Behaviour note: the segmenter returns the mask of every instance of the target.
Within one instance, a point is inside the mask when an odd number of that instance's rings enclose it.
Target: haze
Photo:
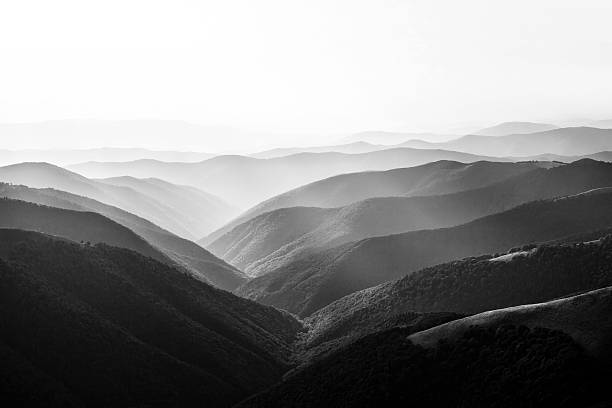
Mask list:
[[[6,148],[133,146],[161,149],[211,151],[256,150],[271,147],[331,143],[352,132],[371,130],[455,133],[508,120],[565,121],[578,117],[601,119],[610,118],[612,47],[611,5],[606,1],[517,1],[500,3],[484,1],[164,1],[62,1],[1,2],[0,9],[0,123],[13,123],[63,119],[145,119],[182,120],[208,127],[206,136],[188,139],[151,137],[141,134],[89,138],[79,134],[62,134],[50,139],[1,140]]]

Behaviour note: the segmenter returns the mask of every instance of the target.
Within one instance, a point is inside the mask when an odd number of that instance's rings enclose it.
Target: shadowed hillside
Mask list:
[[[301,325],[287,314],[213,288],[177,270],[128,250],[103,245],[89,246],[58,240],[37,233],[14,230],[0,230],[0,312],[3,329],[0,333],[0,352],[4,363],[11,362],[10,372],[25,374],[12,378],[11,388],[2,390],[3,395],[20,389],[33,390],[45,401],[70,399],[82,402],[86,406],[111,406],[122,405],[147,406],[190,405],[205,403],[210,406],[226,406],[277,381],[288,366],[289,347]],[[25,378],[32,371],[38,375]]]
[[[308,345],[315,345],[343,337],[360,327],[369,327],[380,321],[405,313],[451,311],[467,314],[479,313],[488,310],[550,300],[559,297],[612,285],[612,235],[605,235],[610,230],[582,238],[591,240],[587,242],[551,244],[514,249],[508,253],[469,258],[427,268],[411,274],[399,280],[363,290],[341,298],[311,315],[306,321],[310,328],[308,335]],[[598,239],[590,239],[598,235],[604,235]]]

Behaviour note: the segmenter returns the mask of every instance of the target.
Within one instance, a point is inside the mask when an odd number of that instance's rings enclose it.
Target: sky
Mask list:
[[[509,120],[553,121],[579,118],[612,119],[612,2],[585,0],[446,1],[222,0],[217,1],[93,0],[9,0],[0,2],[0,124],[69,119],[149,119],[182,120],[212,128],[240,129],[235,138],[225,138],[214,132],[189,146],[176,146],[174,140],[153,140],[137,133],[120,143],[151,148],[187,148],[205,151],[227,150],[237,143],[260,147],[276,145],[306,145],[327,142],[340,135],[364,130],[453,132],[467,126],[486,126]],[[3,140],[0,134],[0,146],[19,147],[20,140]],[[69,146],[77,136],[67,136],[61,142]],[[98,139],[84,142],[92,146],[105,142]]]

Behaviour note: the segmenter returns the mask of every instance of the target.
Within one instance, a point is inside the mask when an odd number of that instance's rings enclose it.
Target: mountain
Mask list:
[[[155,186],[146,187],[146,182],[136,182],[132,183],[140,186],[139,191],[131,187],[111,184],[89,179],[71,171],[46,163],[21,163],[0,168],[0,181],[26,185],[37,188],[52,188],[91,198],[104,203],[121,208],[127,211],[147,219],[179,236],[190,239],[194,238],[209,225],[222,224],[230,218],[212,219],[217,214],[229,217],[233,210],[229,207],[222,211],[217,210],[221,202],[217,199],[212,199],[205,193],[197,192],[190,188],[186,188],[164,184],[167,193],[177,193],[189,198],[192,202],[189,207],[182,207],[176,208],[167,203],[173,200],[175,202],[181,200],[164,197],[162,193],[151,195],[145,189],[154,190]],[[189,214],[184,212],[186,208],[193,208],[200,209]],[[193,218],[198,220],[195,224]]]
[[[284,208],[265,213],[235,227],[206,247],[213,253],[252,276],[260,276],[289,264],[294,260],[312,252],[365,238],[425,229],[433,229],[454,226],[488,215],[499,212],[530,201],[580,193],[591,189],[612,186],[612,164],[588,160],[583,160],[571,164],[542,169],[535,164],[512,167],[507,163],[478,163],[460,166],[459,171],[451,173],[451,177],[441,172],[440,179],[427,180],[425,191],[431,192],[440,187],[471,187],[480,183],[486,183],[503,174],[509,176],[514,173],[518,175],[484,187],[451,194],[410,197],[376,197],[354,203],[340,208],[328,209],[300,207]],[[495,175],[501,166],[506,172]],[[490,174],[483,178],[481,174]]]
[[[340,145],[303,147],[281,148],[272,149],[249,155],[252,157],[264,159],[280,157],[296,154],[303,153],[337,152],[341,153],[352,154],[365,153],[384,149],[390,147],[385,145],[378,145],[360,141]]]
[[[170,208],[176,213],[181,214],[184,228],[189,230],[192,235],[203,236],[220,227],[226,220],[230,220],[237,215],[237,210],[217,197],[194,187],[176,185],[156,178],[139,179],[127,176],[97,180],[103,183],[119,187],[128,187],[142,194],[152,198]]]
[[[48,406],[58,399],[70,399],[85,406],[192,406],[204,402],[209,406],[227,406],[276,382],[287,369],[290,346],[302,326],[290,315],[213,288],[175,269],[129,250],[99,244],[94,246],[82,245],[52,238],[38,233],[15,230],[0,230],[0,317],[3,329],[0,333],[0,355],[10,357],[4,360],[0,374],[13,373],[8,382],[1,381],[3,399],[41,397],[41,406]]]
[[[612,129],[612,119],[607,119],[603,120],[600,120],[592,122],[591,122],[589,126],[605,129]]]
[[[524,158],[545,154],[550,154],[566,156],[584,156],[599,152],[612,150],[612,130],[589,127],[568,127],[533,133],[497,136],[468,135],[446,142],[424,144],[420,142],[416,145],[412,142],[403,143],[402,146],[409,147],[444,149],[482,155],[502,157],[520,157]]]
[[[35,189],[24,186],[0,183],[0,197],[4,197],[31,202],[47,206],[77,211],[95,212],[126,227],[135,232],[175,262],[188,270],[195,276],[202,280],[222,289],[232,290],[246,281],[246,277],[243,273],[219,259],[198,245],[175,235],[142,218],[115,207],[110,206],[88,198],[53,189]],[[90,241],[98,243],[97,237],[91,237]],[[68,226],[76,225],[73,219]]]
[[[308,316],[339,298],[362,289],[402,277],[421,268],[461,258],[506,250],[514,246],[557,239],[564,236],[605,228],[612,226],[612,191],[602,190],[559,199],[542,200],[529,203],[455,227],[432,230],[424,230],[371,238],[343,245],[297,258],[289,264],[250,281],[238,288],[236,292],[243,296],[284,309],[303,317]]]
[[[199,241],[202,245],[207,246],[240,224],[250,220],[261,214],[285,207],[339,207],[373,197],[408,196],[444,194],[481,187],[548,164],[542,163],[526,163],[479,162],[467,164],[451,161],[437,161],[418,166],[381,171],[374,171],[344,174],[331,177],[302,186],[271,198],[248,210],[208,236]]]
[[[205,160],[215,156],[214,154],[194,152],[166,151],[144,149],[140,148],[117,148],[106,147],[102,148],[82,149],[51,149],[47,150],[35,149],[12,150],[4,149],[0,149],[0,166],[15,164],[23,162],[46,162],[61,166],[78,163],[84,161],[103,161],[111,158],[117,161],[131,161],[141,159],[150,159],[166,161],[187,162],[195,162]]]
[[[528,122],[504,122],[497,125],[479,130],[480,131],[473,132],[474,135],[487,136],[502,136],[518,134],[527,134],[547,131],[559,128],[552,124]]]
[[[321,309],[305,320],[309,330],[306,344],[310,347],[322,347],[360,334],[372,332],[379,322],[416,312],[425,313],[448,311],[465,314],[479,313],[489,310],[545,301],[556,298],[612,285],[612,237],[607,230],[590,237],[583,237],[578,242],[547,244],[513,249],[504,254],[496,254],[458,260],[420,270],[398,280],[350,294]]]
[[[332,353],[271,388],[242,402],[239,407],[284,407],[339,406],[362,407],[374,406],[499,407],[533,406],[546,407],[604,407],[611,403],[608,384],[612,371],[612,356],[609,351],[612,344],[612,288],[608,287],[561,300],[494,311],[451,322],[414,334],[409,329],[397,328],[372,334]]]
[[[93,162],[69,166],[70,169],[86,176],[100,178],[122,176],[145,177],[156,177],[173,183],[198,187],[219,197],[232,205],[242,208],[248,208],[268,198],[302,185],[338,174],[369,170],[386,170],[399,167],[413,166],[439,160],[454,160],[468,163],[491,158],[456,152],[431,149],[425,150],[398,148],[359,154],[348,154],[331,152],[323,153],[305,153],[270,159],[259,159],[243,156],[220,156],[198,163],[169,163],[150,160],[142,160],[124,163],[111,162],[105,163]]]

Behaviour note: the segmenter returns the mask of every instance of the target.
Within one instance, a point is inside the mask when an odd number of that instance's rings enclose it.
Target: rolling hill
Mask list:
[[[527,163],[479,162],[468,164],[451,161],[437,161],[418,166],[381,171],[374,171],[344,174],[331,177],[302,186],[269,199],[248,210],[208,236],[199,241],[203,246],[207,246],[235,227],[261,214],[285,207],[322,207],[327,208],[344,206],[359,201],[374,197],[429,195],[449,193],[481,187],[548,164],[545,163]]]
[[[74,165],[67,168],[89,177],[102,178],[121,176],[147,177],[156,177],[173,183],[198,187],[219,197],[234,206],[248,208],[266,199],[305,184],[335,175],[352,172],[371,170],[386,170],[399,167],[414,166],[440,160],[451,160],[465,162],[494,159],[486,157],[435,149],[425,150],[405,148],[397,148],[359,154],[348,154],[331,152],[323,153],[304,153],[269,159],[259,159],[243,156],[220,156],[198,163],[170,163],[151,160],[142,160],[124,163],[112,162],[93,162]]]
[[[422,268],[456,259],[506,250],[514,246],[557,239],[564,236],[612,227],[612,192],[605,190],[558,199],[542,200],[529,203],[455,227],[432,230],[424,230],[371,238],[343,245],[297,258],[289,264],[260,277],[253,279],[237,289],[237,294],[284,309],[303,317],[311,314],[334,301],[356,291],[399,278]]]
[[[53,189],[36,189],[23,186],[0,183],[0,196],[68,210],[92,212],[100,214],[133,231],[178,264],[190,271],[193,275],[222,289],[232,290],[246,281],[246,277],[243,273],[219,259],[195,243],[177,236],[144,219],[120,209],[99,202],[92,199]],[[74,229],[76,219],[72,219],[69,226]],[[93,242],[98,242],[95,236],[89,239]],[[24,222],[24,220],[16,219],[11,222]]]
[[[175,269],[129,250],[100,244],[93,246],[76,244],[37,233],[17,230],[0,230],[0,312],[3,329],[0,333],[0,354],[3,358],[0,378],[5,379],[6,372],[13,373],[9,381],[0,382],[3,397],[16,399],[15,404],[38,397],[48,406],[58,400],[68,400],[84,406],[190,406],[204,402],[209,406],[227,406],[274,383],[287,370],[290,344],[302,326],[290,315],[213,288]]]
[[[412,197],[382,197],[372,198],[334,209],[291,207],[265,213],[235,227],[206,247],[213,253],[252,276],[260,276],[286,265],[306,254],[360,239],[424,229],[433,229],[454,226],[488,215],[499,212],[530,201],[580,193],[591,189],[612,186],[612,164],[588,160],[582,160],[571,164],[540,169],[539,164],[511,167],[509,163],[477,163],[470,165],[461,165],[460,171],[452,172],[452,178],[442,172],[439,178],[433,177],[418,191],[435,192],[436,188],[459,188],[488,183],[496,178],[495,171],[501,166],[510,167],[506,174],[509,178],[487,186],[452,194]],[[489,172],[489,177],[471,176]]]
[[[420,270],[401,279],[357,292],[344,297],[321,309],[304,321],[310,329],[306,343],[307,347],[318,347],[372,332],[378,323],[408,313],[427,313],[449,311],[465,314],[471,314],[530,303],[547,301],[556,298],[612,285],[612,237],[607,230],[597,234],[600,238],[584,237],[575,242],[550,244],[517,248],[505,254],[496,254],[458,260]]]
[[[339,145],[302,147],[276,148],[248,155],[255,158],[265,159],[281,157],[301,153],[311,153],[334,152],[350,154],[354,154],[365,153],[389,148],[390,146],[373,144],[362,141],[344,144]]]
[[[174,191],[181,190],[193,200],[193,206],[197,206],[200,210],[188,215],[180,209],[176,209],[166,204],[167,198],[161,201],[157,198],[126,186],[119,186],[88,179],[78,174],[47,163],[21,163],[0,168],[0,181],[16,184],[21,184],[36,188],[52,188],[91,198],[104,203],[118,207],[149,220],[165,229],[185,238],[194,238],[201,231],[202,227],[215,222],[222,223],[228,219],[220,219],[213,222],[213,216],[217,213],[215,209],[219,203],[212,205],[210,199],[204,197],[199,193],[179,186],[173,187]],[[194,229],[193,224],[194,216],[199,220]]]
[[[604,407],[611,403],[608,384],[612,369],[612,357],[609,352],[612,339],[612,288],[608,287],[569,298],[537,305],[529,305],[489,312],[448,323],[413,334],[410,328],[397,328],[372,334],[332,353],[267,390],[242,402],[239,407],[283,407],[340,406],[363,407],[373,406],[498,407],[533,406],[548,407]]]

